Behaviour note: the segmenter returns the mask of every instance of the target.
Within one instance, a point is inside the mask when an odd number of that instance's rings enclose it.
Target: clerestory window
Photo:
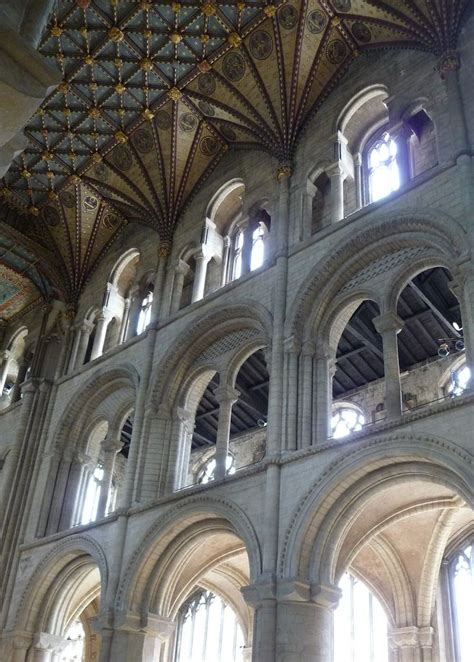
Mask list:
[[[452,372],[450,382],[447,389],[449,395],[456,397],[462,395],[467,388],[468,388],[471,376],[471,372],[468,366],[464,366]]]
[[[99,502],[101,485],[104,475],[104,470],[102,465],[98,464],[93,473],[89,476],[82,507],[80,520],[80,524],[87,524],[96,520]]]
[[[144,332],[149,325],[151,320],[151,312],[153,300],[153,291],[149,290],[145,297],[143,298],[138,318],[137,327],[137,334],[139,335]]]
[[[401,181],[400,172],[401,165],[398,158],[398,147],[397,143],[388,132],[384,132],[376,141],[372,143],[367,153],[367,165],[368,187],[370,202],[375,202],[384,198],[399,189]]]

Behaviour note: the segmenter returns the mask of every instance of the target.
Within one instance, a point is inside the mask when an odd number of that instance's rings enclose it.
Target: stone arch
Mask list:
[[[118,609],[142,610],[149,605],[153,590],[149,591],[153,577],[159,576],[173,556],[175,550],[188,539],[189,534],[206,532],[206,527],[219,531],[233,532],[242,542],[248,554],[250,577],[253,581],[260,574],[262,565],[260,542],[253,526],[245,513],[234,503],[228,500],[205,496],[196,495],[176,504],[151,527],[131,556],[122,578],[117,594],[116,605]]]
[[[395,433],[362,441],[347,442],[347,450],[344,455],[330,464],[301,500],[295,510],[284,536],[279,561],[279,571],[282,576],[305,576],[309,571],[316,538],[321,535],[323,521],[331,529],[335,520],[326,519],[331,509],[361,479],[371,473],[376,477],[378,471],[390,470],[402,463],[422,463],[427,470],[427,475],[433,476],[433,466],[439,471],[466,503],[474,505],[474,496],[471,488],[474,459],[469,452],[456,445],[441,438],[421,436],[413,436]],[[327,567],[333,567],[334,559],[329,556],[321,557],[317,572],[325,562]],[[324,549],[329,550],[329,542]],[[335,545],[331,551],[335,553]]]
[[[79,567],[86,564],[93,565],[98,569],[100,577],[101,592],[104,596],[107,588],[109,571],[105,554],[100,544],[88,535],[80,534],[67,537],[53,547],[40,562],[32,574],[22,594],[13,618],[13,627],[34,633],[51,623],[53,616],[51,610],[55,608],[50,599],[51,594],[57,593],[66,586],[68,579],[67,567]],[[49,609],[44,608],[49,605]]]
[[[194,363],[201,357],[203,364],[211,364],[206,352],[211,355],[213,345],[225,337],[244,329],[248,329],[253,337],[249,337],[245,342],[254,342],[257,337],[265,345],[270,346],[272,320],[269,311],[261,304],[252,302],[244,304],[239,303],[232,306],[225,306],[204,316],[189,328],[184,330],[167,353],[167,358],[157,366],[155,378],[151,380],[151,388],[150,397],[156,408],[161,403],[173,403],[185,382]]]
[[[354,94],[351,97],[343,107],[336,119],[333,125],[333,132],[339,130],[344,134],[348,124],[356,113],[363,108],[363,106],[372,100],[382,96],[387,97],[389,92],[386,86],[382,84],[374,84],[365,87]]]
[[[139,249],[135,248],[130,248],[121,255],[115,263],[111,270],[110,275],[108,280],[113,286],[117,288],[119,283],[120,278],[124,270],[132,261],[140,258],[140,253]]]
[[[242,178],[233,178],[221,185],[211,198],[206,208],[206,217],[215,222],[215,215],[219,207],[227,196],[236,189],[243,186],[245,191],[245,184]]]
[[[122,389],[130,390],[136,395],[140,379],[135,367],[130,364],[124,364],[111,369],[101,367],[90,377],[77,394],[73,396],[67,406],[57,426],[53,444],[58,448],[64,448],[63,440],[70,435],[71,430],[77,430],[79,434],[84,427],[81,423],[88,424],[100,404],[110,395]],[[75,436],[71,435],[68,444],[69,448],[74,448]],[[116,409],[111,414],[111,421]],[[131,398],[127,397],[127,404]]]
[[[353,287],[359,287],[372,277],[371,270],[375,269],[379,273],[394,268],[399,263],[416,259],[426,258],[442,260],[452,267],[462,258],[466,256],[465,232],[454,219],[443,213],[430,210],[420,211],[409,211],[388,216],[375,214],[364,224],[363,228],[346,242],[327,259],[313,269],[299,288],[285,325],[285,336],[301,338],[312,334],[312,330],[318,327],[321,320],[327,312],[328,302],[332,302],[337,294],[347,292]],[[389,263],[386,259],[393,254],[393,258]]]

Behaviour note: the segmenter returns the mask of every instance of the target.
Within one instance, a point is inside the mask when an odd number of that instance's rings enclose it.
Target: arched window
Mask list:
[[[142,300],[141,306],[138,317],[137,328],[137,334],[139,335],[144,332],[149,325],[151,320],[151,312],[153,300],[153,291],[150,287],[145,296]]]
[[[85,631],[80,619],[76,619],[69,627],[65,634],[65,639],[67,643],[59,658],[60,662],[82,662],[84,658],[85,646]]]
[[[334,662],[388,662],[387,617],[380,603],[365,584],[346,572],[339,584],[342,594],[339,605],[335,612],[334,627]]]
[[[348,436],[353,432],[356,432],[361,430],[366,421],[364,415],[358,408],[345,405],[338,405],[334,408],[331,423],[332,437],[338,439]]]
[[[369,194],[371,202],[375,202],[387,196],[400,188],[401,179],[400,174],[400,165],[397,156],[399,151],[397,143],[388,132],[384,132],[379,138],[372,143],[367,152],[367,169]]]
[[[242,254],[244,243],[244,234],[242,230],[238,229],[234,236],[233,249],[233,265],[232,280],[238,279],[241,275],[242,271]]]
[[[456,654],[456,662],[466,662],[472,660],[472,653],[474,649],[474,630],[472,626],[472,616],[474,609],[474,537],[456,553],[452,559],[450,566],[450,585],[453,609],[453,625],[454,643]]]
[[[447,387],[447,393],[453,397],[461,396],[467,388],[468,388],[471,376],[471,372],[469,366],[464,365],[456,370],[452,371],[449,384]]]
[[[257,269],[263,265],[264,259],[265,250],[264,241],[264,236],[265,232],[261,224],[254,230],[252,237],[252,243],[251,260],[250,267],[251,271]]]
[[[98,464],[93,473],[89,477],[84,497],[80,520],[80,524],[87,524],[96,520],[99,502],[101,483],[104,476],[104,471],[102,465]]]
[[[216,466],[216,461],[214,456],[206,462],[198,474],[197,482],[200,484],[205,484],[213,480],[214,480],[214,474]],[[236,469],[234,465],[234,457],[229,453],[226,460],[226,474],[231,475],[235,473]]]
[[[219,597],[208,591],[200,591],[180,609],[176,653],[175,662],[243,662],[244,637],[234,610]]]

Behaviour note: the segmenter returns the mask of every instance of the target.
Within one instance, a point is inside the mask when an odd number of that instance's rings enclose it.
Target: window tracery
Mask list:
[[[389,662],[387,633],[388,627],[387,617],[380,603],[366,585],[349,573],[345,573],[339,584],[342,594],[338,607],[335,612],[334,627],[334,662]]]
[[[179,617],[177,647],[175,658],[176,662],[243,662],[243,653],[244,641],[243,634],[234,610],[218,596],[208,591],[201,591],[182,607]]]
[[[197,482],[199,484],[205,484],[213,480],[214,480],[214,476],[216,467],[216,461],[215,456],[212,456],[204,465],[198,473]],[[229,454],[226,460],[226,475],[233,475],[236,470],[235,463],[235,459],[233,455]]]
[[[340,439],[350,435],[350,434],[361,430],[366,421],[364,414],[359,409],[352,406],[342,405],[338,405],[334,409],[331,421],[331,425],[332,435],[334,439]]]
[[[403,165],[399,163],[399,150],[397,142],[386,130],[369,148],[367,154],[367,173],[370,202],[376,202],[386,197],[400,188],[401,181],[400,170]]]

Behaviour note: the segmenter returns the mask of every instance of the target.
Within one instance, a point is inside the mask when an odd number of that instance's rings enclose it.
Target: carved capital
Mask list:
[[[216,388],[214,394],[219,404],[232,404],[236,402],[240,396],[240,392],[236,389],[227,385],[223,385]]]
[[[458,52],[454,50],[449,50],[444,53],[439,60],[438,69],[442,79],[446,78],[449,73],[458,71],[461,65],[460,58]]]
[[[373,319],[373,323],[378,333],[382,335],[387,332],[392,331],[398,334],[404,326],[403,320],[397,315],[393,312],[388,312]]]
[[[312,584],[311,589],[311,597],[313,602],[318,606],[333,610],[336,609],[339,603],[342,593],[341,589],[334,585],[324,584]]]
[[[391,630],[388,637],[389,645],[392,650],[396,650],[402,648],[416,648],[419,644],[419,629],[415,626],[409,626]]]

